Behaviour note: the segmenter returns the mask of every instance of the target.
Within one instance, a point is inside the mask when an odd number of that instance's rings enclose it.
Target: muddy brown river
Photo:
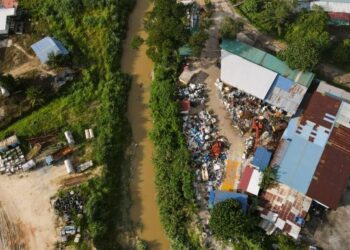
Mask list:
[[[132,39],[135,35],[139,35],[144,38],[147,36],[143,29],[143,20],[145,13],[151,9],[150,0],[137,0],[137,3],[129,19],[129,25],[128,36],[125,42],[122,61],[122,67],[123,71],[131,75],[133,79],[131,90],[129,94],[128,111],[128,118],[131,124],[134,141],[137,145],[131,168],[134,169],[131,187],[131,194],[133,203],[131,211],[131,217],[134,222],[140,226],[140,230],[138,230],[138,236],[142,239],[148,242],[150,250],[165,250],[169,249],[169,243],[163,231],[161,224],[156,201],[155,172],[152,163],[153,146],[148,136],[152,128],[152,124],[148,104],[150,96],[151,80],[151,74],[153,66],[152,62],[146,55],[146,46],[144,45],[137,50],[133,50],[130,45]]]

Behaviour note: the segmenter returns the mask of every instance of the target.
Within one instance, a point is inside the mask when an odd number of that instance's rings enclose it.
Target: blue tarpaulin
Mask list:
[[[32,45],[31,47],[41,62],[41,63],[45,64],[49,59],[49,55],[51,54],[60,55],[58,54],[66,55],[69,53],[67,49],[57,40],[51,37],[45,37],[45,38]]]
[[[244,213],[246,213],[248,208],[248,196],[245,194],[238,193],[225,191],[215,190],[214,192],[214,190],[210,192],[209,199],[209,208],[211,208],[216,204],[220,202],[224,201],[228,199],[234,199],[238,201],[239,201],[240,204]]]
[[[272,153],[263,147],[258,147],[255,152],[254,157],[252,163],[254,166],[258,167],[260,171],[264,171],[268,165],[270,161]]]

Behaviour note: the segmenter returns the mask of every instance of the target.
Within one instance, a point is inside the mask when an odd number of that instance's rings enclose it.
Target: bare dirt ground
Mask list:
[[[343,201],[338,209],[329,213],[324,220],[324,222],[318,226],[314,235],[314,239],[316,243],[324,249],[331,250],[346,250],[350,249],[350,213],[350,190],[347,189],[343,197]]]
[[[32,71],[40,71],[41,74],[46,75],[55,75],[55,72],[45,69],[45,68],[36,57],[26,51],[21,45],[15,43],[8,47],[0,49],[0,59],[1,63],[0,70],[3,74],[9,74],[14,77],[18,77]]]
[[[0,249],[12,250],[13,249],[44,250],[53,249],[53,245],[57,241],[56,222],[56,217],[50,203],[50,198],[56,194],[67,174],[64,165],[51,167],[44,167],[25,174],[20,174],[11,176],[1,175],[0,180]]]

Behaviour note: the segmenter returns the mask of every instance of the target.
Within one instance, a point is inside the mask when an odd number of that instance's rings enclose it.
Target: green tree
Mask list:
[[[241,22],[237,21],[230,17],[225,17],[221,24],[219,31],[221,36],[224,38],[229,39],[235,39],[238,33],[242,30],[243,26],[243,25]]]
[[[308,41],[300,41],[298,42],[294,42],[288,45],[287,49],[283,50],[280,52],[278,54],[281,59],[287,62],[290,67],[293,68],[305,71],[306,70],[313,70],[320,60],[321,56],[319,51],[317,50],[312,42]]]
[[[310,12],[303,12],[292,26],[285,36],[289,46],[278,54],[281,58],[287,62],[290,67],[302,70],[310,70],[314,69],[321,59],[322,55],[329,46],[330,41],[329,34],[327,31],[328,16],[322,9],[318,8]]]
[[[255,19],[262,28],[268,32],[272,32],[280,36],[282,35],[285,29],[288,25],[294,10],[296,6],[297,2],[293,0],[269,0],[265,2],[262,11],[256,14]]]
[[[249,217],[245,215],[242,211],[241,205],[237,200],[233,199],[228,199],[215,205],[212,211],[209,226],[217,238],[225,241],[232,240],[238,240],[242,239],[242,236],[248,236],[252,231],[256,230],[257,224]]]
[[[189,45],[192,50],[194,56],[199,57],[202,51],[205,46],[207,39],[208,41],[209,36],[208,32],[204,31],[205,30],[201,30],[195,33],[191,36],[189,41]]]
[[[34,86],[30,86],[26,91],[26,97],[27,99],[30,103],[32,107],[39,106],[43,104],[44,103],[43,94],[42,90],[38,87]]]
[[[147,53],[150,58],[155,62],[167,61],[174,57],[174,53],[176,53],[178,48],[187,42],[190,34],[188,29],[186,27],[186,6],[179,4],[178,5],[176,0],[156,0],[154,7],[147,15],[145,23],[145,28],[148,33],[148,38],[146,42],[149,47]]]
[[[277,183],[277,168],[273,168],[269,166],[263,171],[263,178],[261,184],[261,189],[265,190],[270,187]]]

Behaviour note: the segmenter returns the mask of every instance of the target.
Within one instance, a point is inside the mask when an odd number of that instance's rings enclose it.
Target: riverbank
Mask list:
[[[152,128],[152,124],[150,112],[148,105],[150,97],[151,81],[151,75],[153,64],[146,54],[147,47],[143,45],[137,50],[133,50],[130,45],[133,37],[138,35],[146,39],[146,33],[143,26],[143,17],[152,7],[149,1],[137,1],[133,11],[129,18],[129,25],[127,38],[124,43],[123,58],[121,63],[123,72],[127,73],[132,76],[132,85],[129,93],[128,108],[127,116],[131,125],[132,130],[133,140],[136,145],[135,150],[131,164],[132,171],[131,190],[132,205],[130,213],[132,220],[138,227],[138,236],[147,242],[150,249],[169,249],[169,243],[165,235],[161,224],[156,200],[155,173],[152,160],[153,150],[153,145],[148,135]]]

